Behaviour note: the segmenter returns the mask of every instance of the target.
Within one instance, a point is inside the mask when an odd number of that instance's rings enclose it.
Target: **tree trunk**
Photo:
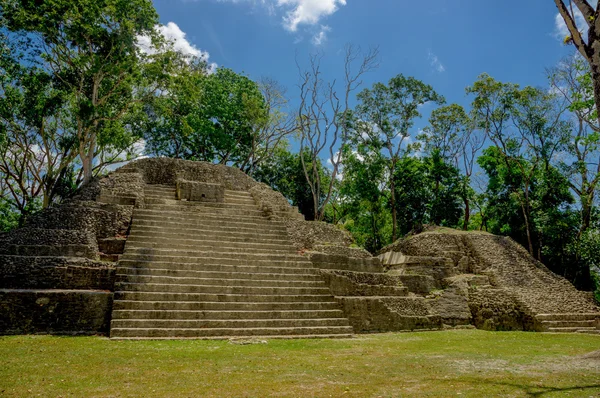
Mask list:
[[[589,62],[591,66],[594,92],[594,97],[598,118],[600,124],[600,64],[596,64],[595,59],[597,57],[590,57],[593,58]]]
[[[529,218],[524,204],[521,204],[523,214],[526,227],[526,231],[528,242],[529,252],[531,256],[535,256],[532,240],[531,231],[530,232]]]
[[[393,174],[392,174],[390,183],[391,195],[392,218],[392,242],[395,242],[397,239],[397,214],[396,207],[395,188],[395,184]]]
[[[463,228],[464,231],[467,231],[468,229],[469,222],[470,218],[470,202],[468,198],[466,197],[464,198],[465,210]]]
[[[95,151],[96,143],[95,136],[90,139],[88,150],[87,148],[87,154],[85,151],[80,154],[82,162],[83,173],[83,177],[82,186],[90,182],[93,176],[93,162]]]
[[[582,210],[582,222],[579,235],[580,237],[590,228],[591,222],[592,210],[594,199],[594,193],[592,192],[589,196],[587,195],[581,198]]]

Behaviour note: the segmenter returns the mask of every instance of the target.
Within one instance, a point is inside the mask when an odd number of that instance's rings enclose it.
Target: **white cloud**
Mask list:
[[[321,46],[327,39],[327,35],[331,30],[332,29],[328,26],[321,26],[321,28],[319,32],[313,36],[312,43],[316,46]]]
[[[305,26],[309,27],[318,25],[325,18],[335,13],[342,6],[347,5],[347,0],[216,0],[220,2],[228,2],[236,4],[249,3],[265,7],[269,15],[276,15],[281,14],[282,22],[285,29],[291,32],[297,32],[301,26]],[[322,44],[331,28],[322,26],[319,32],[314,35],[312,40],[313,44],[318,45]]]
[[[186,33],[182,31],[176,23],[172,22],[169,22],[165,25],[157,25],[156,28],[161,35],[167,40],[172,49],[186,56],[191,56],[198,57],[206,62],[209,66],[209,70],[213,71],[218,66],[214,63],[210,63],[209,60],[210,54],[197,48],[194,44],[190,43],[186,37]],[[138,45],[145,53],[150,54],[156,53],[156,49],[152,45],[150,38],[146,36],[138,36]]]
[[[277,0],[277,6],[290,9],[286,13],[286,17],[283,17],[284,25],[287,29],[293,32],[297,31],[299,25],[315,25],[323,18],[333,14],[342,6],[346,5],[346,0]]]
[[[428,58],[430,62],[430,64],[434,71],[441,73],[445,72],[446,70],[445,66],[443,65],[439,59],[433,52],[429,51],[428,56]]]

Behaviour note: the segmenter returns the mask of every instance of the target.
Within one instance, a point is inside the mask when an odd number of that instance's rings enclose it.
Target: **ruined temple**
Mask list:
[[[356,333],[472,327],[494,330],[516,330],[600,332],[600,310],[589,293],[577,291],[569,282],[551,272],[510,239],[482,233],[465,233],[444,229],[436,229],[403,239],[384,249],[377,258],[353,246],[349,234],[338,227],[318,222],[307,222],[283,196],[235,169],[220,165],[162,158],[135,161],[83,187],[76,196],[31,218],[23,228],[0,235],[0,334],[33,333],[80,334],[106,334],[113,338],[221,338],[257,336],[284,337],[346,337]]]

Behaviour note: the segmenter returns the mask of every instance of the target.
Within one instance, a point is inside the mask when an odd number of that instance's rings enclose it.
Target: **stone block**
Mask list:
[[[225,187],[221,184],[191,181],[179,179],[178,178],[176,190],[177,199],[182,200],[202,202],[209,202],[220,203],[224,202],[225,192]]]
[[[0,255],[0,288],[17,289],[75,289],[110,290],[114,289],[115,270],[114,266],[102,262],[81,258],[55,257],[38,257],[6,256]]]
[[[125,247],[126,239],[122,238],[106,238],[98,240],[99,251],[105,254],[123,254]]]
[[[21,334],[65,334],[74,335],[81,334],[88,335],[108,332],[113,298],[113,294],[109,292],[74,290],[14,290],[0,289],[0,335]]]
[[[399,278],[390,276],[384,274],[343,271],[335,271],[321,270],[321,274],[329,287],[331,292],[335,296],[407,296],[407,289],[402,284]]]
[[[371,273],[383,273],[383,267],[382,267],[379,259],[375,257],[369,258],[355,258],[339,255],[333,255],[315,252],[309,252],[309,257],[314,266],[319,269],[340,270]]]
[[[369,333],[418,330],[423,329],[438,329],[442,328],[441,317],[433,315],[404,315],[394,310],[386,304],[385,299],[377,297],[337,297],[345,314],[348,318],[352,327],[356,333]]]

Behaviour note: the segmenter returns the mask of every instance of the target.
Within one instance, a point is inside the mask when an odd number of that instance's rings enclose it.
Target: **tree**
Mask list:
[[[305,177],[304,170],[300,157],[300,153],[293,154],[285,147],[281,146],[274,151],[273,155],[261,162],[256,169],[253,176],[257,181],[265,183],[278,191],[290,201],[293,205],[298,207],[307,220],[313,220],[315,215],[313,197],[311,189]],[[330,177],[319,160],[316,168],[320,174],[320,179],[326,183]],[[304,162],[310,165],[311,158],[309,153],[305,150],[304,155]],[[320,197],[324,197],[324,192],[320,192]]]
[[[464,203],[463,231],[468,229],[471,210],[470,205],[474,192],[470,185],[476,159],[479,152],[485,144],[485,137],[481,136],[476,128],[474,122],[465,111],[463,107],[457,104],[438,108],[432,111],[429,121],[429,125],[419,137],[425,144],[424,151],[431,156],[436,151],[444,161],[453,165],[457,168],[462,168],[464,174],[461,178],[460,195]]]
[[[76,142],[83,172],[83,183],[87,183],[93,176],[95,158],[116,143],[116,152],[131,144],[131,129],[123,123],[123,118],[146,95],[155,91],[157,87],[148,87],[148,75],[143,72],[149,70],[142,61],[145,57],[138,46],[138,37],[144,35],[156,37],[155,26],[159,20],[150,0],[54,0],[41,2],[32,0],[1,0],[1,19],[14,40],[21,39],[19,49],[26,54],[28,60],[51,75],[60,90],[66,92],[69,116]]]
[[[565,38],[565,43],[572,43],[589,65],[591,73],[595,106],[594,116],[597,120],[600,116],[600,2],[594,8],[587,0],[572,0],[567,3],[562,0],[555,0],[555,3],[571,35]],[[577,26],[577,12],[582,14],[585,26]],[[587,29],[587,38],[584,38],[584,33]],[[572,7],[574,2],[576,8]]]
[[[373,254],[390,242],[391,236],[389,229],[389,213],[386,208],[388,197],[385,192],[386,180],[385,176],[386,164],[385,160],[379,151],[374,151],[369,145],[359,144],[356,149],[347,147],[343,155],[344,166],[343,171],[343,178],[340,189],[341,201],[344,211],[345,226],[353,235],[357,243]]]
[[[149,118],[149,127],[145,138],[152,152],[158,155],[185,159],[221,163],[244,169],[260,155],[259,150],[261,143],[257,141],[262,138],[259,132],[266,126],[268,118],[265,101],[258,85],[247,77],[225,68],[218,68],[215,73],[209,74],[202,59],[198,58],[180,62],[176,71],[170,78],[166,90],[155,97],[152,104],[147,110]]]
[[[593,210],[600,181],[600,128],[596,115],[596,109],[593,98],[593,86],[589,67],[582,57],[576,55],[562,60],[558,66],[548,72],[550,82],[553,90],[561,95],[567,103],[571,112],[575,117],[575,124],[566,147],[566,155],[560,163],[560,167],[568,177],[572,189],[578,197],[581,208],[581,220],[579,232],[580,237],[590,228]]]
[[[0,132],[0,175],[4,188],[4,200],[20,213],[20,223],[40,206],[45,207],[49,206],[59,193],[61,182],[78,153],[74,138],[68,129],[64,128],[66,122],[64,113],[65,93],[57,88],[50,75],[43,70],[34,66],[28,66],[21,53],[12,48],[7,40],[2,40],[0,47]]]
[[[430,101],[439,104],[445,103],[444,98],[435,92],[432,87],[412,77],[406,77],[400,74],[390,80],[387,86],[381,83],[377,83],[370,89],[363,90],[358,96],[359,103],[356,108],[355,123],[355,133],[358,139],[368,140],[378,150],[384,152],[387,160],[387,174],[389,179],[390,203],[392,211],[392,237],[394,241],[398,238],[397,229],[397,206],[395,180],[396,171],[398,163],[403,156],[411,151],[412,146],[404,144],[410,136],[410,130],[414,124],[414,120],[421,116],[419,108]]]
[[[270,78],[262,78],[258,83],[259,88],[263,96],[265,109],[263,117],[257,118],[255,121],[252,134],[252,140],[246,158],[240,167],[244,171],[251,176],[260,164],[268,159],[276,153],[281,148],[286,146],[288,137],[299,130],[293,115],[286,113],[285,109],[288,104],[288,100],[286,96],[286,89],[276,81]]]
[[[550,161],[566,142],[571,124],[561,118],[565,110],[565,104],[556,100],[556,96],[543,90],[530,87],[520,89],[518,85],[501,83],[484,74],[466,92],[476,95],[473,101],[473,110],[479,127],[485,131],[488,137],[496,147],[511,175],[519,177],[507,181],[512,193],[519,201],[527,235],[527,246],[530,254],[540,259],[540,254],[534,252],[532,216],[532,199],[531,194],[535,177],[541,168],[548,173],[550,169]]]
[[[302,155],[301,160],[305,176],[312,192],[314,208],[314,219],[321,220],[324,216],[324,210],[330,200],[334,187],[334,183],[339,171],[342,161],[342,149],[348,144],[351,118],[350,97],[362,84],[362,76],[377,67],[378,49],[373,49],[363,54],[360,49],[347,44],[345,49],[343,86],[342,91],[338,93],[335,80],[327,83],[322,76],[321,67],[321,55],[311,55],[309,69],[304,71],[298,66],[300,73],[300,104],[296,115],[300,137],[300,153],[309,153],[309,163]],[[324,151],[328,151],[329,161],[332,166],[331,180],[326,183],[322,181],[318,167]],[[321,192],[326,192],[325,197],[321,199]],[[359,66],[354,70],[356,62]]]

